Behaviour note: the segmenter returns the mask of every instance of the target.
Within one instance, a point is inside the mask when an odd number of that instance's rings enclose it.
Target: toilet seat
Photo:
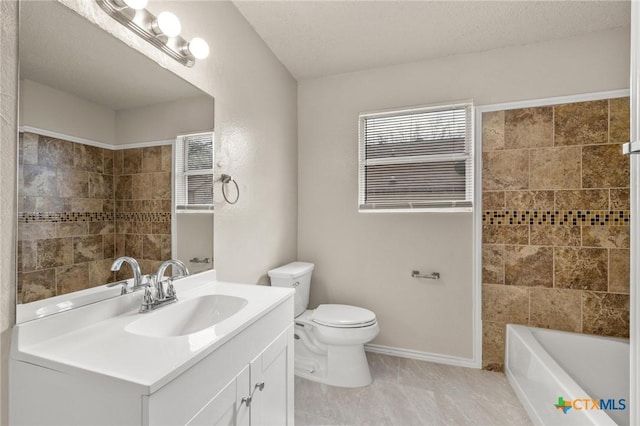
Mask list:
[[[318,324],[330,327],[343,328],[354,328],[371,326],[376,323],[376,316],[372,311],[362,308],[348,305],[332,304],[324,304],[317,307],[313,312],[311,316],[311,320]]]

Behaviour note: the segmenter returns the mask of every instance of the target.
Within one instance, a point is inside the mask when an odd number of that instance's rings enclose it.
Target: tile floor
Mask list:
[[[510,386],[504,374],[439,364],[371,353],[367,353],[374,382],[368,387],[351,389],[328,386],[295,377],[295,422],[296,426],[311,425],[394,425],[398,426],[427,425],[531,425],[529,418]]]

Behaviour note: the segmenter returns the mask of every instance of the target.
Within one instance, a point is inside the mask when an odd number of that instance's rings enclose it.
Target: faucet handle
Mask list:
[[[123,295],[128,294],[128,282],[127,280],[123,280],[121,281],[109,283],[105,286],[109,287],[113,287],[119,285],[121,285],[121,293],[119,294]]]
[[[173,284],[173,279],[171,278],[170,277],[167,281],[167,288],[166,297],[168,298],[172,298],[177,299],[174,285]]]

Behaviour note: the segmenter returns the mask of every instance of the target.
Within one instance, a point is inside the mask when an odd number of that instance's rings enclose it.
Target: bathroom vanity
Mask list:
[[[178,302],[149,313],[138,314],[142,292],[127,294],[76,309],[17,325],[14,330],[10,363],[10,425],[218,425],[293,424],[293,291],[289,289],[217,282],[214,271],[188,277],[175,282]]]

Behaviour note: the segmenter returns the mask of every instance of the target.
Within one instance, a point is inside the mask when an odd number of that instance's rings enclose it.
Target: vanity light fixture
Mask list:
[[[147,4],[148,4],[148,0],[114,0],[114,3],[118,6],[123,8],[127,7],[136,10],[140,10],[146,8]]]
[[[99,6],[111,17],[180,63],[188,67],[192,67],[197,59],[203,59],[209,56],[209,47],[206,41],[197,37],[188,42],[179,35],[182,29],[179,19],[172,13],[167,11],[160,13],[157,17],[145,8],[149,0],[96,0]]]

